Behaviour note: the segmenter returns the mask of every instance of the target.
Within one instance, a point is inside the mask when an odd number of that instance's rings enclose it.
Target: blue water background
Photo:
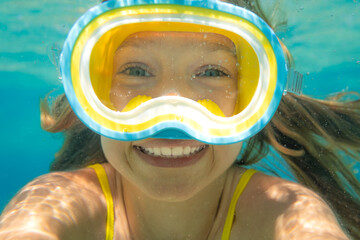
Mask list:
[[[55,90],[54,95],[63,92],[56,68],[52,63],[54,57],[48,56],[48,49],[55,44],[62,45],[67,33],[76,19],[87,9],[98,2],[94,0],[0,0],[0,100],[1,111],[0,124],[1,130],[0,151],[0,211],[17,191],[28,182],[38,176],[47,172],[55,153],[62,144],[62,138],[60,134],[53,135],[41,130],[39,106],[40,100],[50,91]],[[294,57],[297,69],[308,77],[303,92],[318,98],[323,98],[330,93],[352,90],[360,92],[360,21],[359,2],[355,0],[299,0],[295,1],[287,0],[282,2],[281,9],[287,16],[288,26],[278,34],[289,48]],[[271,0],[263,0],[261,4],[270,10],[277,1]],[[271,156],[268,160],[280,173],[284,168],[281,163],[272,162]],[[360,166],[354,166],[353,171],[359,175]],[[286,178],[292,178],[281,173]]]

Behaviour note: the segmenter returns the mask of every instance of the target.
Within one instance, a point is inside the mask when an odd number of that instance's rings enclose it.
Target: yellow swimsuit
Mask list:
[[[107,208],[107,219],[106,232],[106,236],[105,240],[112,240],[114,233],[114,217],[113,200],[110,189],[107,176],[105,170],[101,164],[90,165],[89,167],[94,169],[97,175],[102,189],[106,200]],[[224,226],[222,236],[222,240],[228,240],[230,237],[231,230],[235,213],[236,204],[239,198],[246,186],[252,176],[257,170],[249,169],[244,172],[244,173],[240,179],[231,200]]]

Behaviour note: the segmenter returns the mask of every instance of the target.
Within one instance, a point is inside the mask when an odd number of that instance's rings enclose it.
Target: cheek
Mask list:
[[[219,92],[211,98],[220,108],[224,114],[225,116],[230,117],[234,115],[235,108],[237,100],[237,91],[235,90],[229,90],[225,89],[220,92]],[[231,89],[233,88],[229,86],[229,88],[227,89]]]
[[[214,146],[214,156],[216,160],[216,161],[220,166],[218,167],[223,168],[227,168],[231,166],[235,161],[240,152],[242,147],[242,143],[240,142],[241,143],[237,143],[229,145],[218,145]]]
[[[126,89],[123,88],[120,83],[113,79],[113,82],[110,91],[109,96],[110,94],[110,100],[112,104],[117,110],[121,111],[126,105],[133,96],[134,95],[132,90]]]
[[[130,147],[130,143],[128,142],[117,141],[112,139],[107,138],[102,136],[101,139],[101,145],[105,156],[109,163],[116,168],[120,168],[124,163],[126,158],[126,153],[129,147]]]

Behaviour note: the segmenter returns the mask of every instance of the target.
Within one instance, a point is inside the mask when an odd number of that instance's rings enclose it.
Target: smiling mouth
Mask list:
[[[197,147],[191,146],[185,146],[165,147],[149,147],[135,146],[133,147],[145,154],[156,157],[167,158],[176,158],[191,157],[191,156],[199,153],[208,147],[208,145],[202,145],[200,146],[195,146]]]

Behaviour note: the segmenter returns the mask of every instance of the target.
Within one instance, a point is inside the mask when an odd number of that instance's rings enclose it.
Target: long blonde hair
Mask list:
[[[344,161],[343,153],[355,161],[360,161],[360,100],[345,100],[350,94],[360,98],[360,93],[344,93],[336,94],[326,100],[318,100],[302,95],[300,96],[288,93],[282,99],[277,111],[269,124],[259,133],[250,139],[243,155],[236,163],[242,166],[254,164],[259,161],[268,154],[270,147],[274,148],[290,167],[292,172],[299,182],[316,192],[330,205],[337,215],[344,229],[355,239],[360,239],[360,184],[349,167]],[[43,129],[50,132],[64,132],[64,143],[50,167],[51,171],[78,169],[94,163],[102,163],[107,161],[102,151],[100,143],[100,136],[90,130],[78,120],[70,107],[65,95],[57,96],[55,101],[50,104],[46,97],[41,103],[41,116]],[[258,1],[245,0],[241,1],[234,0],[229,2],[247,8],[256,13],[271,25],[270,21],[265,15],[261,9]],[[283,46],[288,55],[289,65],[293,64],[292,59],[285,46]],[[278,21],[278,25],[271,24],[275,28],[284,23]]]

